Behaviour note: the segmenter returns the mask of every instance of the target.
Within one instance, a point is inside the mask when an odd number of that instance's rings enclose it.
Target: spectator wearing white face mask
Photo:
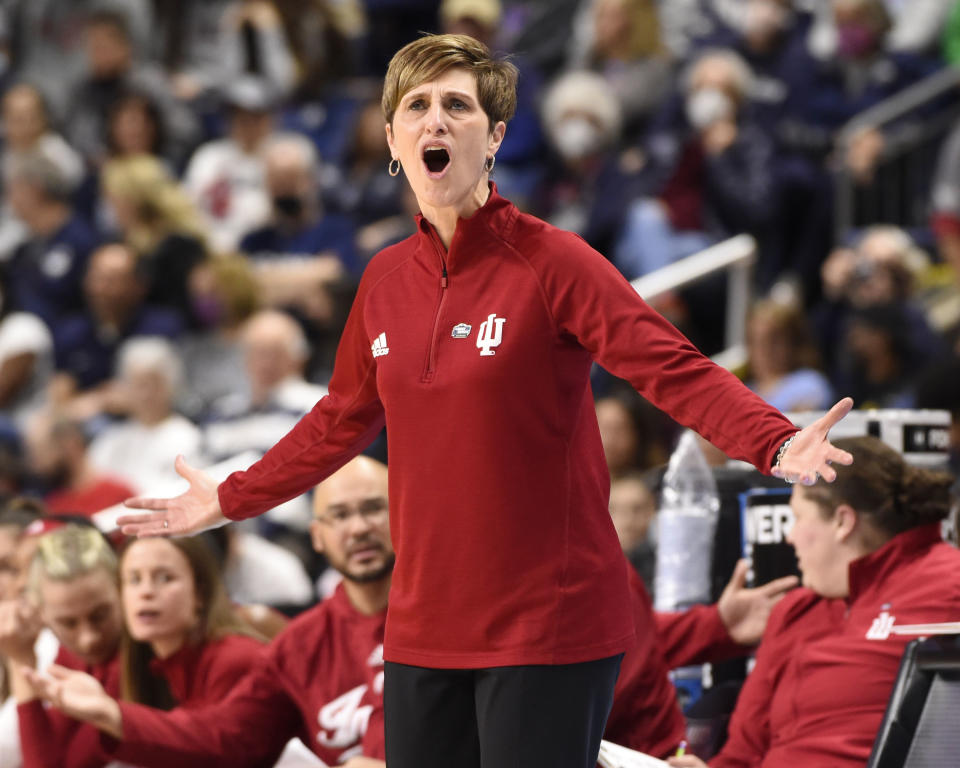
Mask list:
[[[622,234],[614,251],[614,259],[623,273],[631,278],[646,274],[706,247],[719,240],[742,232],[763,235],[775,210],[775,185],[771,171],[772,141],[750,121],[746,104],[753,84],[751,70],[739,55],[727,49],[707,50],[690,65],[683,78],[681,89],[664,107],[644,145],[649,166],[645,193],[631,204]]]
[[[624,192],[634,181],[642,162],[636,150],[622,152],[619,144],[623,119],[620,102],[601,74],[581,70],[564,74],[552,82],[546,90],[541,109],[541,120],[552,152],[547,172],[533,200],[532,209],[552,224],[576,232],[601,252],[611,247],[624,211],[620,202],[631,197]]]

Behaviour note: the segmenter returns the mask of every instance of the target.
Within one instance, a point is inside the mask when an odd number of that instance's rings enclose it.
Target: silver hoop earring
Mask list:
[[[388,172],[390,176],[395,177],[399,174],[401,167],[400,162],[398,158],[392,158],[388,166]]]
[[[490,173],[493,169],[495,164],[495,156],[489,156],[486,160],[484,165],[486,172]]]

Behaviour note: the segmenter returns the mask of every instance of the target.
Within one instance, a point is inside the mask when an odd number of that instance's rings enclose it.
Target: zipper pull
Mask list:
[[[446,265],[444,264],[442,268],[441,287],[446,290],[448,283],[448,278]]]

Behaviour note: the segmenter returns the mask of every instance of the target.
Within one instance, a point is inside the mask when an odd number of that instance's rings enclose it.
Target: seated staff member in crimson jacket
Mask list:
[[[576,236],[519,212],[488,180],[516,102],[516,69],[469,36],[437,35],[419,38],[395,54],[386,77],[382,102],[393,173],[403,171],[420,205],[415,235],[378,253],[367,267],[341,339],[328,395],[257,463],[220,483],[178,461],[192,487],[175,499],[136,499],[129,505],[155,511],[120,521],[128,535],[180,534],[260,514],[317,483],[362,450],[386,424],[390,451],[391,529],[397,556],[384,643],[386,747],[391,768],[499,766],[518,761],[527,768],[594,768],[622,654],[635,642],[626,567],[608,511],[609,482],[588,380],[594,359],[684,425],[691,426],[728,454],[795,480],[834,479],[833,465],[851,460],[827,441],[828,429],[853,406],[847,399],[799,434],[788,420],[699,353],[674,327],[648,307],[610,263]]]
[[[237,683],[259,659],[263,646],[252,630],[235,617],[220,579],[216,561],[203,541],[196,538],[135,540],[124,550],[119,563],[120,593],[125,625],[120,644],[120,691],[124,700],[168,709],[176,705],[186,710],[208,706],[225,698]],[[89,733],[76,735],[73,744],[83,744],[84,750],[61,751],[64,745],[50,738],[47,713],[36,701],[19,709],[25,768],[62,768],[67,765],[93,768],[111,761],[100,752],[98,735],[91,725],[82,726]],[[55,665],[47,671],[54,681],[74,678],[84,683],[74,694],[84,698],[100,698],[114,710],[120,709],[117,700],[108,695],[96,677]],[[52,687],[51,677],[24,667],[21,671],[34,699],[43,696],[62,709],[68,704],[63,687]]]
[[[709,763],[712,768],[778,768],[785,765],[812,768],[862,768],[868,759],[898,672],[901,656],[911,637],[891,631],[898,626],[956,620],[960,610],[960,551],[942,540],[940,523],[949,514],[952,476],[909,466],[897,452],[871,436],[838,440],[836,444],[854,455],[854,465],[838,468],[836,483],[795,488],[790,504],[796,520],[788,537],[797,554],[804,589],[795,590],[775,607],[756,656],[756,663],[740,694],[730,723],[728,743]],[[669,759],[672,765],[703,768],[704,763],[692,755]]]
[[[382,641],[394,554],[390,541],[386,466],[360,455],[318,486],[314,498],[315,519],[311,530],[314,545],[345,578],[332,597],[295,618],[267,648],[263,659],[226,699],[203,707],[165,712],[130,702],[116,703],[102,691],[94,697],[86,692],[89,682],[81,674],[61,675],[44,692],[73,716],[90,721],[112,736],[102,738],[104,749],[112,758],[147,768],[219,768],[273,765],[289,739],[299,737],[324,763],[349,768],[383,768],[383,727],[366,730],[373,709],[380,709],[383,672]]]

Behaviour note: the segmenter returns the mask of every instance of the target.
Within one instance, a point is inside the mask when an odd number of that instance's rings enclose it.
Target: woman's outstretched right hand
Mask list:
[[[124,535],[141,537],[154,536],[185,536],[218,527],[230,522],[221,512],[217,491],[217,483],[207,474],[189,465],[182,455],[176,458],[175,469],[189,484],[187,491],[175,497],[165,499],[137,497],[126,500],[125,505],[129,508],[151,510],[148,514],[125,515],[118,518],[117,523]]]

